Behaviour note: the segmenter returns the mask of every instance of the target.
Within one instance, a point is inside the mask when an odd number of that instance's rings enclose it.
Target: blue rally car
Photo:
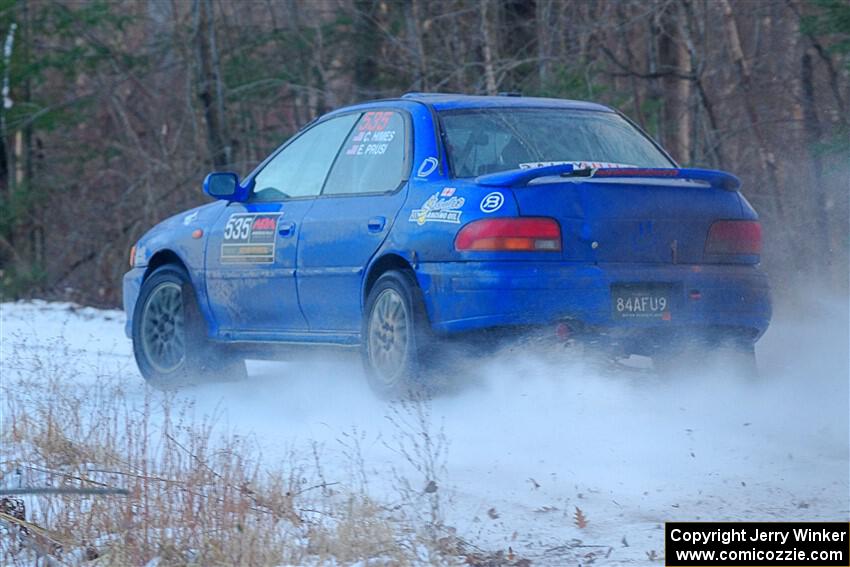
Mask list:
[[[766,330],[771,315],[768,282],[758,267],[762,235],[756,212],[738,191],[739,179],[725,172],[679,168],[669,155],[623,115],[600,104],[541,98],[410,93],[398,99],[375,101],[339,109],[313,121],[242,179],[232,172],[210,173],[203,190],[216,201],[165,220],[145,234],[134,247],[122,289],[128,329],[141,373],[150,381],[166,385],[194,377],[245,375],[244,357],[276,357],[283,346],[327,345],[360,348],[372,386],[383,393],[397,393],[412,386],[441,358],[441,348],[477,331],[547,329],[549,334],[604,341],[624,353],[646,354],[661,362],[697,338],[708,349],[725,344],[754,363],[754,343]]]

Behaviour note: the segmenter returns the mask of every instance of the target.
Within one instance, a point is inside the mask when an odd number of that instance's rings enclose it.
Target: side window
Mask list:
[[[389,192],[396,189],[404,177],[406,135],[404,118],[399,112],[387,111],[375,111],[365,113],[348,136],[328,178],[323,194],[355,194]]]
[[[294,197],[314,196],[319,194],[335,156],[360,115],[353,114],[335,118],[319,123],[300,135],[276,155],[255,177],[252,201],[274,201]]]

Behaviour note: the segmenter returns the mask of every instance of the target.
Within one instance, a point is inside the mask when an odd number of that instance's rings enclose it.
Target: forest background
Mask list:
[[[411,90],[490,94],[515,90],[527,95],[593,100],[619,108],[665,146],[682,165],[729,170],[743,179],[743,193],[761,214],[766,242],[763,261],[777,291],[815,282],[847,297],[850,175],[850,2],[846,0],[175,0],[99,1],[3,0],[0,4],[2,107],[0,111],[0,298],[43,297],[104,306],[120,305],[120,283],[130,246],[153,224],[179,211],[204,202],[200,182],[211,169],[245,173],[312,118],[341,105],[374,98],[395,97]]]

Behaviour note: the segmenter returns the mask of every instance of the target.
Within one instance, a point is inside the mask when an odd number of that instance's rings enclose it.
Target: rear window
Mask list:
[[[476,109],[441,112],[441,119],[453,174],[459,178],[471,177],[499,171],[560,163],[588,163],[595,167],[614,167],[619,166],[669,168],[674,164],[643,134],[617,114],[605,112],[557,109]]]

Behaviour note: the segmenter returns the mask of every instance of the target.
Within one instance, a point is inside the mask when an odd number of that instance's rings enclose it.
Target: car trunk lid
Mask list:
[[[561,223],[563,241],[562,252],[565,260],[572,261],[649,263],[701,263],[712,260],[705,255],[706,238],[713,222],[720,219],[738,219],[744,216],[740,198],[737,192],[687,179],[646,177],[589,177],[566,178],[550,176],[528,180],[525,186],[513,188],[521,215],[554,217]]]

